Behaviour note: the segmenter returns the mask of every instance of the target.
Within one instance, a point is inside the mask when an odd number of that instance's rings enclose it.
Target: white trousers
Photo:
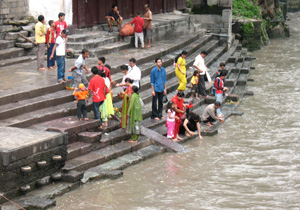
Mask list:
[[[139,39],[141,43],[141,47],[144,48],[144,37],[143,32],[139,33],[136,33],[135,31],[135,47],[138,48],[138,41]]]

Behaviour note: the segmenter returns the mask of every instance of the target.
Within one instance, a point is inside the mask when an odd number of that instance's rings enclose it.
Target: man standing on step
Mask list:
[[[195,61],[193,65],[200,73],[198,84],[198,90],[199,96],[201,96],[206,98],[210,97],[206,94],[205,79],[205,75],[207,76],[208,80],[210,80],[211,80],[209,75],[207,71],[207,67],[206,67],[204,58],[206,57],[208,53],[206,51],[202,51],[195,59]]]
[[[151,47],[152,31],[152,11],[151,13],[149,4],[146,4],[145,7],[145,11],[146,11],[144,15],[144,39],[146,44],[148,44],[144,47],[146,48],[150,48]]]
[[[136,65],[136,60],[135,58],[131,58],[129,61],[128,76],[126,76],[130,78],[134,81],[133,82],[132,86],[138,86],[136,87],[140,88],[141,72],[141,71]]]
[[[69,72],[72,72],[72,74],[74,81],[74,88],[76,88],[80,89],[79,86],[80,83],[82,83],[86,86],[84,87],[88,87],[88,81],[84,75],[83,74],[83,70],[85,69],[87,75],[89,72],[89,71],[87,67],[86,68],[86,63],[87,59],[89,56],[89,51],[85,49],[82,50],[82,56],[81,54],[75,62],[75,66],[73,66],[70,70],[69,68]]]
[[[61,35],[61,32],[65,29],[67,28],[67,23],[63,20],[65,20],[65,14],[61,12],[58,15],[59,21],[58,19],[55,23],[55,28],[54,28],[56,32],[56,38]]]
[[[119,11],[118,10],[118,6],[115,4],[113,4],[112,7],[112,11],[108,13],[105,17],[105,19],[107,19],[108,24],[110,28],[109,31],[109,32],[113,32],[112,26],[118,26],[118,30],[119,32],[122,25],[123,19]]]
[[[166,83],[167,85],[166,78],[166,72],[164,67],[162,67],[162,60],[161,58],[157,58],[156,60],[155,58],[156,67],[154,67],[151,71],[151,77],[152,97],[153,95],[152,104],[152,113],[151,118],[157,120],[163,119],[162,114],[163,105],[162,98],[163,100],[163,95],[167,95],[167,90]],[[157,100],[158,102],[158,110],[157,107]]]
[[[35,35],[37,46],[37,66],[38,70],[46,70],[46,68],[44,66],[45,47],[46,38],[45,40],[46,31],[46,28],[45,24],[46,22],[43,15],[39,15],[38,18],[38,22],[35,26]]]

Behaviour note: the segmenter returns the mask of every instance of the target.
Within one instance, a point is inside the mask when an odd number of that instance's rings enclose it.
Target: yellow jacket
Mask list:
[[[45,38],[46,32],[46,27],[42,22],[38,22],[35,26],[35,33],[36,43],[44,43],[46,42]]]

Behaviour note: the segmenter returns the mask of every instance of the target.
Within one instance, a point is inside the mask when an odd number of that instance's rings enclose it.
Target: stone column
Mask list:
[[[224,9],[222,12],[222,16],[221,20],[224,26],[224,29],[228,30],[227,31],[227,48],[229,49],[232,43],[231,44],[232,40],[232,10],[230,9]]]

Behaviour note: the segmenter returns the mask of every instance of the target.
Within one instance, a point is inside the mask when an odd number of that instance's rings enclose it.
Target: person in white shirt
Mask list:
[[[211,82],[211,79],[209,73],[207,72],[207,68],[205,64],[204,58],[206,57],[208,53],[206,51],[202,51],[195,59],[195,61],[193,65],[200,73],[199,77],[198,86],[198,90],[199,96],[202,96],[207,98],[210,97],[206,94],[205,81],[205,74],[209,82]]]
[[[89,56],[89,52],[87,49],[83,49],[82,52],[82,56],[81,54],[75,62],[75,66],[73,66],[70,70],[69,68],[69,72],[72,72],[72,74],[74,81],[74,88],[78,88],[79,84],[82,83],[86,86],[84,87],[88,87],[88,81],[83,73],[83,70],[87,71],[86,72],[87,75],[89,72],[88,68],[86,66],[87,59]]]
[[[131,85],[136,86],[140,89],[141,72],[141,71],[136,65],[136,60],[135,58],[131,58],[129,61],[129,66],[128,77],[132,79],[133,80],[133,84]]]
[[[69,52],[69,50],[66,50],[66,42],[65,38],[67,37],[67,31],[65,28],[61,33],[61,35],[56,38],[56,42],[51,55],[49,59],[51,60],[53,58],[54,54],[55,50],[56,51],[57,65],[58,66],[57,71],[57,81],[60,82],[64,83],[65,81],[65,59],[66,51]]]

